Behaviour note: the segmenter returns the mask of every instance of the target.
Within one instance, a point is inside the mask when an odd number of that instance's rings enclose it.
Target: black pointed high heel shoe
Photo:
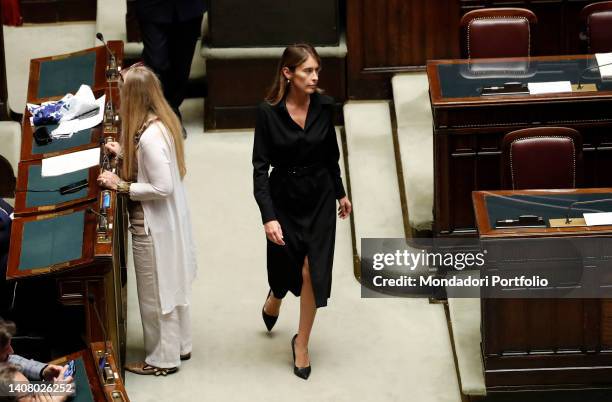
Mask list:
[[[272,292],[271,289],[270,289],[268,294],[264,303],[264,307],[262,307],[262,317],[266,327],[268,331],[271,331],[275,324],[278,318],[278,316],[274,316],[270,315],[265,312],[265,306]]]
[[[294,372],[295,375],[305,380],[309,379],[308,378],[311,373],[311,365],[310,365],[306,367],[297,367],[295,364],[295,341],[297,337],[297,334],[295,334],[291,342],[292,352],[293,356]]]

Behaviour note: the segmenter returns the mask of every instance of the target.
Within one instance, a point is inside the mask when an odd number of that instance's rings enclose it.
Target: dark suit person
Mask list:
[[[6,282],[6,274],[11,230],[12,220],[11,215],[14,209],[7,202],[0,198],[0,315],[4,316],[9,305],[9,286]]]
[[[201,25],[206,6],[204,0],[137,0],[136,4],[137,14],[144,44],[143,57],[144,61],[160,78],[166,99],[180,119],[179,107],[184,99],[192,60],[197,39],[201,33]]]

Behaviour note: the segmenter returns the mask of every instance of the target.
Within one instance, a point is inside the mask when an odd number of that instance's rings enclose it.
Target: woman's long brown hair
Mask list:
[[[121,175],[124,180],[135,180],[131,177],[134,162],[136,146],[134,138],[139,130],[143,127],[150,114],[155,115],[164,125],[170,134],[174,147],[179,171],[181,179],[186,175],[186,169],[184,155],[184,146],[181,125],[180,121],[167,102],[163,94],[159,80],[152,70],[144,66],[139,66],[129,69],[125,75],[120,94],[121,103],[120,108],[120,113],[122,124],[121,144],[124,158],[121,171]]]
[[[309,56],[313,57],[321,68],[321,59],[314,47],[308,44],[303,43],[287,46],[284,51],[278,65],[275,78],[271,86],[265,99],[269,104],[274,105],[278,104],[284,97],[288,89],[287,80],[282,71],[286,66],[290,71],[295,71],[296,68],[307,60]]]

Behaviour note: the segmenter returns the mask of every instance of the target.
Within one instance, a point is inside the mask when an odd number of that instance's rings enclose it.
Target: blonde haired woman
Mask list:
[[[128,364],[125,368],[133,373],[147,375],[167,375],[177,371],[181,360],[190,359],[192,345],[190,315],[189,308],[192,282],[195,276],[197,267],[186,195],[182,180],[186,173],[182,132],[180,122],[165,99],[158,78],[148,67],[138,66],[123,71],[120,88],[122,128],[121,143],[113,142],[107,144],[105,149],[121,158],[121,177],[105,170],[98,178],[99,185],[129,196],[128,208],[139,303],[142,321],[146,356],[143,362]]]

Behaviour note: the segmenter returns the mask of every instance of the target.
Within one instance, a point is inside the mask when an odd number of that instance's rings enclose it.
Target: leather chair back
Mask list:
[[[580,17],[584,31],[581,37],[587,40],[587,49],[588,53],[599,53],[612,52],[612,1],[605,1],[590,4],[584,7],[581,12]]]
[[[574,129],[561,127],[539,127],[519,130],[508,133],[504,136],[502,146],[502,188],[518,190],[523,189],[560,189],[575,188],[581,183],[582,167],[582,141],[580,133]]]
[[[461,31],[461,46],[463,57],[470,58],[526,57],[531,55],[531,47],[533,26],[538,22],[535,14],[529,10],[520,8],[487,8],[470,11],[463,16],[460,23]]]

